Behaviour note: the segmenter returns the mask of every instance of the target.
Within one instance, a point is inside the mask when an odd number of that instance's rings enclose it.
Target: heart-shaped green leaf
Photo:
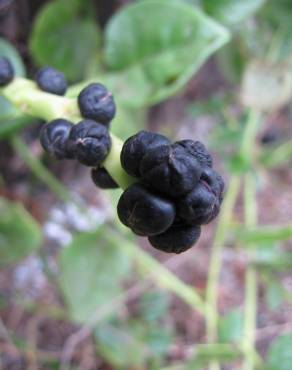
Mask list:
[[[113,73],[108,79],[108,84],[112,85],[112,89],[124,103],[133,106],[142,106],[157,102],[175,93],[184,86],[210,55],[228,41],[229,35],[227,30],[205,15],[195,7],[177,0],[144,0],[125,7],[113,17],[106,28],[105,37],[105,62]]]
[[[80,79],[86,75],[86,71],[89,66],[96,57],[99,50],[100,42],[100,33],[95,23],[86,13],[85,4],[78,0],[72,0],[69,5],[68,0],[56,0],[58,1],[49,2],[40,12],[33,27],[30,42],[31,53],[37,64],[42,65],[49,65],[61,70],[71,80],[76,80]]]
[[[123,243],[117,244],[117,240],[112,238],[110,230],[104,227],[96,232],[79,234],[74,239],[72,243],[63,250],[60,256],[60,280],[61,288],[68,306],[72,319],[82,323],[92,319],[100,307],[108,303],[121,293],[121,282],[128,270],[129,262],[127,255],[123,251]]]

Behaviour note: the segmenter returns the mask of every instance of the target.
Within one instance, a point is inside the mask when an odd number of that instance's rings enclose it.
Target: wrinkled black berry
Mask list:
[[[82,164],[93,167],[99,167],[108,154],[111,147],[111,142],[109,134],[107,128],[103,125],[94,121],[90,120],[83,120],[77,124],[72,127],[69,137],[68,144],[70,151],[74,153],[74,157],[82,163]]]
[[[72,153],[67,146],[67,143],[71,128],[74,127],[72,123],[64,119],[56,119],[44,125],[41,130],[40,135],[40,141],[45,151],[52,155],[58,159],[73,158],[73,154]]]
[[[195,141],[191,140],[187,139],[189,140],[183,140],[176,142],[179,146],[180,145],[185,148],[187,152],[195,157],[201,165],[203,167],[207,167],[205,166],[212,167],[213,165],[213,161],[211,156],[204,145],[204,144],[199,141]]]
[[[60,72],[51,67],[44,67],[37,72],[35,78],[36,82],[40,89],[46,92],[57,95],[64,95],[67,89],[67,82],[63,73]]]
[[[134,184],[125,190],[118,203],[117,210],[119,218],[123,224],[131,228],[133,232],[141,236],[149,236],[161,233],[170,227],[174,220],[175,216],[175,207],[171,202],[157,195],[153,194],[144,187],[138,184]]]
[[[11,82],[13,80],[14,76],[14,69],[11,63],[8,58],[4,57],[0,57],[0,86],[4,86]]]
[[[78,103],[81,114],[84,118],[92,119],[107,125],[113,119],[115,115],[116,109],[115,103],[112,95],[102,84],[96,83],[92,83],[83,89],[80,93],[78,97]]]
[[[203,171],[200,181],[192,191],[180,199],[177,204],[178,212],[179,216],[188,223],[194,225],[200,225],[210,223],[218,214],[221,206],[224,183],[220,175],[211,169],[208,168]]]
[[[176,144],[171,145],[166,145],[152,149],[143,157],[140,166],[140,170],[143,182],[159,192],[174,197],[178,197],[192,190],[198,182],[202,172],[202,169],[198,161],[181,146]]]
[[[163,233],[157,235],[151,236],[148,239],[152,246],[157,249],[169,253],[174,253],[178,254],[184,252],[192,247],[198,240],[200,236],[201,232],[200,226],[191,226],[183,223],[179,223],[173,225]]]
[[[140,173],[139,168],[140,163],[145,154],[150,150],[160,146],[170,144],[170,141],[165,136],[155,133],[145,131],[141,131],[126,140],[123,146],[121,154],[121,164],[125,171],[130,175],[136,177],[140,177]]]
[[[111,189],[118,188],[119,186],[109,174],[106,169],[102,167],[103,168],[96,168],[92,169],[91,174],[92,179],[95,185],[102,189]]]

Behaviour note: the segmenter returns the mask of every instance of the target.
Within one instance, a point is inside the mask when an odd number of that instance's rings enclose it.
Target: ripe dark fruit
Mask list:
[[[118,188],[119,186],[109,174],[105,168],[94,168],[93,170],[92,168],[91,175],[92,179],[95,185],[102,189],[111,189]]]
[[[200,226],[192,226],[180,223],[179,223],[172,226],[164,232],[160,234],[148,237],[148,239],[152,246],[157,249],[169,253],[176,253],[178,254],[184,252],[192,247],[198,240],[200,236],[201,230]]]
[[[202,172],[202,169],[198,161],[181,146],[176,144],[171,145],[166,145],[150,150],[143,158],[140,165],[140,170],[143,182],[159,192],[174,197],[178,197],[192,190],[199,180]]]
[[[12,81],[14,77],[14,69],[11,63],[8,58],[4,57],[0,57],[0,85],[1,87],[6,85]]]
[[[194,225],[199,225],[206,224],[212,221],[219,213],[223,195],[224,183],[222,177],[213,170],[209,168],[204,168],[200,181],[194,189],[178,201],[177,206],[179,216],[188,223]]]
[[[79,160],[82,164],[93,167],[97,167],[101,165],[104,160],[109,152],[111,146],[111,142],[110,137],[108,131],[105,126],[101,124],[91,120],[84,120],[73,126],[70,132],[68,144],[69,148],[74,154],[75,158]]]
[[[115,115],[116,109],[115,103],[112,95],[102,84],[96,83],[92,83],[83,89],[80,93],[78,97],[78,103],[81,114],[84,118],[92,119],[97,121],[106,125],[113,119]]]
[[[44,125],[41,130],[40,135],[40,141],[45,151],[52,155],[58,159],[73,158],[73,154],[72,153],[67,146],[67,142],[71,128],[74,127],[72,123],[64,119],[56,119]]]
[[[38,85],[40,89],[46,92],[57,95],[64,95],[67,89],[67,82],[63,73],[60,72],[51,67],[44,67],[37,72],[35,77],[37,85]]]
[[[190,224],[196,225],[200,225],[209,223],[214,218],[217,216],[220,206],[219,198],[213,193],[208,185],[204,181],[200,181],[198,185],[189,193],[183,198],[182,198],[178,204],[178,208],[179,216],[185,220]]]
[[[205,147],[204,144],[199,141],[187,140],[183,140],[176,142],[179,146],[180,145],[185,148],[187,152],[195,157],[201,165],[203,167],[212,167],[213,163],[212,157]]]
[[[222,177],[214,170],[210,168],[206,167],[207,168],[204,168],[201,176],[201,180],[205,182],[210,188],[213,193],[222,200],[225,185]]]
[[[131,228],[133,232],[141,236],[148,236],[158,234],[163,232],[170,227],[174,220],[175,216],[175,207],[171,202],[159,196],[153,194],[144,187],[138,184],[134,184],[124,191],[118,203],[117,209],[119,218],[123,224]]]
[[[121,154],[121,164],[125,171],[130,175],[136,177],[140,177],[139,165],[142,159],[148,151],[157,147],[170,144],[170,142],[165,136],[155,133],[145,131],[141,131],[126,140],[123,146]]]

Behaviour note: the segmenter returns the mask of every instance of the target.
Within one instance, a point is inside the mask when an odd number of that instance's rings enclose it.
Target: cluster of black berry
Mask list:
[[[40,135],[40,140],[43,147],[46,151],[58,159],[76,159],[81,163],[87,166],[93,167],[92,172],[92,178],[97,185],[104,187],[106,183],[110,182],[117,186],[104,168],[100,167],[110,150],[111,146],[110,136],[108,131],[109,123],[114,117],[116,109],[112,95],[102,84],[96,83],[92,83],[83,89],[78,96],[78,104],[81,115],[84,119],[75,125],[67,120],[61,118],[52,121],[43,126]],[[60,72],[50,67],[45,67],[36,73],[36,83],[41,90],[58,95],[64,95],[67,88],[67,83],[64,75]]]
[[[40,140],[43,147],[48,153],[59,159],[76,159],[83,164],[94,168],[92,171],[92,176],[95,183],[101,187],[110,186],[112,187],[117,186],[107,172],[100,166],[109,152],[111,147],[111,142],[108,128],[110,121],[114,118],[116,109],[112,95],[102,84],[92,83],[83,89],[78,96],[78,104],[81,115],[84,119],[75,125],[69,121],[62,118],[56,119],[48,123],[43,126],[40,135]],[[37,72],[35,78],[38,87],[43,91],[57,95],[64,95],[67,89],[67,82],[64,74],[50,67],[44,67]],[[0,57],[0,86],[6,86],[14,79],[14,69],[10,61],[4,57]]]
[[[128,174],[137,178],[137,182],[125,190],[118,203],[118,214],[121,222],[130,228],[136,235],[147,236],[152,246],[165,252],[178,253],[185,251],[195,244],[200,235],[201,225],[209,223],[218,215],[223,197],[224,183],[222,177],[212,169],[212,158],[202,143],[198,141],[186,140],[178,141],[172,144],[167,138],[161,135],[145,131],[141,131],[125,141],[121,154],[121,164]]]
[[[201,230],[201,225],[209,223],[218,215],[222,201],[224,187],[224,183],[221,176],[212,169],[212,158],[203,144],[198,141],[183,140],[172,143],[164,135],[141,131],[124,142],[121,154],[121,165],[128,174],[136,179],[135,183],[126,189],[119,200],[117,209],[120,220],[136,234],[140,236],[147,236],[151,244],[156,248],[166,252],[179,253],[185,251],[194,245],[200,236]],[[69,121],[62,118],[56,119],[44,125],[41,130],[40,137],[41,144],[46,151],[58,159],[76,159],[83,164],[92,167],[92,178],[95,184],[104,189],[119,187],[102,165],[111,148],[111,142],[108,130],[109,125],[115,114],[116,109],[112,94],[102,85],[98,83],[93,83],[84,88],[78,96],[78,105],[83,120],[75,125]],[[36,83],[41,90],[58,95],[64,95],[67,88],[67,83],[63,74],[50,67],[45,67],[36,73]],[[11,63],[5,58],[0,58],[0,86],[4,86],[12,81],[14,73]]]

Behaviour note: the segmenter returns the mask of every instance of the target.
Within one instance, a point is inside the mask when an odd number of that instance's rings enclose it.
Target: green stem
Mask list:
[[[33,117],[37,117],[48,121],[59,118],[64,118],[76,123],[82,119],[78,107],[77,100],[72,98],[62,97],[44,92],[38,89],[37,85],[32,81],[22,78],[15,78],[7,87],[0,89],[0,93],[22,112]],[[135,179],[131,178],[122,168],[120,164],[120,154],[123,143],[119,138],[111,134],[112,148],[103,165],[121,188],[125,188],[135,181]]]
[[[252,370],[256,367],[254,352],[256,336],[256,323],[257,301],[257,277],[256,270],[253,264],[247,266],[245,278],[245,313],[244,332],[243,347],[245,354],[243,370]],[[248,229],[255,226],[257,222],[256,192],[255,187],[255,182],[253,177],[250,173],[245,176],[244,200],[245,210],[245,224]]]
[[[61,200],[65,202],[69,201],[71,197],[68,191],[47,169],[36,157],[34,157],[28,149],[26,144],[17,136],[13,136],[11,140],[14,149],[34,174],[38,178],[47,185],[56,196]]]
[[[232,210],[234,206],[237,195],[239,191],[240,183],[240,178],[237,176],[233,176],[230,181],[229,187],[226,194],[218,224],[217,230],[215,235],[209,268],[206,296],[206,326],[208,343],[215,343],[217,339],[218,312],[217,307],[218,289],[221,264],[221,258],[224,242],[229,231],[230,221],[232,214]],[[214,362],[210,368],[215,369],[219,367]]]

